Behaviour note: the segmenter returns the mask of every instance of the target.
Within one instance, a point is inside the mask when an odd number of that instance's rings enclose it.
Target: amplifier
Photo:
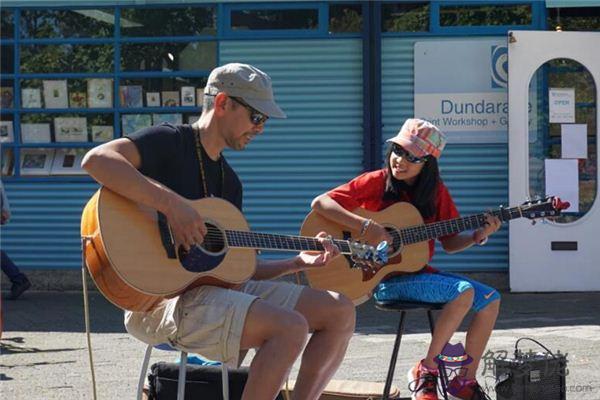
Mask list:
[[[498,400],[566,400],[566,357],[561,354],[554,355],[550,353],[531,353],[525,354],[517,352],[514,359],[495,360],[496,394]]]

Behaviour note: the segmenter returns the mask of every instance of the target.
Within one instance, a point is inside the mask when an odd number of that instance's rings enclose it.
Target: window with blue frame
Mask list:
[[[19,27],[21,39],[29,39],[66,38],[109,38],[113,36],[114,26],[115,22],[114,11],[110,9],[92,9],[70,10],[62,9],[58,10],[42,9],[22,9],[20,13]]]
[[[0,37],[3,39],[12,39],[14,35],[14,12],[5,10],[0,10]]]
[[[547,19],[548,27],[553,30],[559,28],[564,31],[600,31],[600,7],[574,7],[572,8],[550,8],[548,11],[548,17]]]
[[[462,5],[445,5],[440,5],[439,19],[441,27],[460,26],[512,26],[530,25],[532,22],[532,8],[530,4],[484,4]]]
[[[278,9],[274,8],[270,9],[265,8],[263,9],[233,9],[231,12],[231,30],[316,30],[318,27],[318,17],[319,11],[315,8],[288,8]]]
[[[392,3],[382,3],[381,20],[382,32],[425,32],[429,31],[430,21],[430,6],[428,2],[396,2]]]
[[[340,33],[361,33],[363,29],[362,4],[352,3],[336,3],[329,4],[329,33],[337,34]]]
[[[216,34],[217,28],[216,10],[214,6],[194,7],[169,8],[125,8],[121,9],[121,36],[126,37],[178,36],[210,35],[212,36]]]
[[[437,35],[479,35],[506,34],[509,29],[539,29],[545,25],[541,18],[544,13],[544,3],[539,1],[525,1],[509,0],[503,1],[481,0],[445,0],[443,1],[386,1],[381,3],[381,32],[386,36],[415,36],[424,34]]]
[[[0,14],[2,24],[0,45],[2,56],[0,141],[1,145],[2,175],[15,177],[83,174],[78,165],[86,151],[97,144],[163,121],[177,123],[194,121],[200,115],[203,88],[208,74],[217,64],[216,7],[209,5],[191,6],[119,7],[68,9],[37,8],[3,9]]]

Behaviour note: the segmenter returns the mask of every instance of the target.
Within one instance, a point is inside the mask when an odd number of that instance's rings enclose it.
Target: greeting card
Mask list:
[[[13,128],[13,122],[11,121],[0,121],[0,142],[5,143],[9,143],[14,141]]]
[[[121,107],[128,108],[138,108],[143,107],[142,92],[142,86],[136,86],[120,86],[119,90],[120,98],[120,103]]]
[[[106,142],[112,140],[114,136],[114,130],[113,126],[109,125],[92,125],[91,127],[92,141],[97,142]]]
[[[21,92],[22,104],[22,108],[42,108],[41,97],[41,93],[40,89],[36,88],[23,88]]]
[[[20,160],[21,158],[20,171],[21,175],[48,175],[51,167],[54,155],[54,150],[52,149],[26,148],[20,149]]]
[[[21,141],[24,143],[47,143],[51,142],[50,128],[50,124],[46,123],[21,123]]]
[[[146,106],[149,107],[160,107],[160,93],[158,92],[147,92],[146,95]]]
[[[85,142],[88,140],[87,133],[87,121],[85,117],[58,117],[54,118],[55,136],[56,142]]]
[[[157,125],[164,122],[171,123],[169,124],[175,125],[182,124],[182,114],[176,113],[157,113],[152,115],[153,121],[153,125]]]
[[[88,107],[93,108],[111,108],[113,105],[112,96],[113,90],[112,92],[113,80],[111,79],[89,79],[87,83]]]
[[[122,133],[125,135],[130,134],[144,128],[152,126],[152,119],[150,114],[123,114],[122,117]]]
[[[55,153],[50,171],[50,175],[72,175],[87,174],[81,167],[81,162],[84,156],[89,149],[81,148],[70,148],[68,149],[57,149]]]
[[[14,96],[13,93],[13,88],[11,87],[1,87],[0,90],[0,107],[3,108],[12,108],[13,106],[13,100]]]
[[[71,92],[69,95],[69,104],[71,108],[85,108],[86,106],[86,96],[85,92]]]
[[[163,91],[162,94],[162,105],[165,107],[175,107],[179,106],[179,92],[175,91]]]
[[[44,102],[45,108],[68,108],[67,85],[67,80],[43,80]]]
[[[181,105],[184,106],[196,106],[195,89],[194,87],[188,86],[185,86],[181,87]]]

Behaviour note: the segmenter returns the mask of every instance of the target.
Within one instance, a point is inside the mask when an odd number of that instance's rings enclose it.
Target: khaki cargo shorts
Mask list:
[[[278,281],[249,281],[237,291],[210,286],[202,286],[189,291],[181,295],[173,312],[174,321],[177,327],[176,333],[168,339],[173,345],[180,349],[199,354],[209,359],[224,362],[231,366],[237,366],[240,350],[240,344],[246,316],[251,304],[259,298],[271,304],[287,309],[294,309],[304,286]]]

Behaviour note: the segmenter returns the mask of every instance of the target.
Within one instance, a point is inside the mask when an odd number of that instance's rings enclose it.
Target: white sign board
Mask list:
[[[569,202],[571,206],[562,212],[579,212],[579,189],[578,160],[574,159],[545,159],[545,183],[547,196],[557,196],[563,201]]]
[[[508,106],[507,97],[508,67],[506,39],[484,39],[486,40],[452,41],[427,41],[414,43],[414,73],[415,77],[414,94],[414,116],[429,120],[447,134],[450,142],[466,142],[470,143],[487,142],[507,143],[508,121]]]
[[[549,123],[575,123],[575,89],[570,88],[566,89],[549,88]]]
[[[587,159],[588,150],[587,145],[587,124],[561,124],[561,158],[566,158]]]

